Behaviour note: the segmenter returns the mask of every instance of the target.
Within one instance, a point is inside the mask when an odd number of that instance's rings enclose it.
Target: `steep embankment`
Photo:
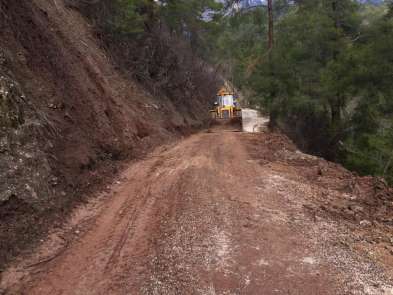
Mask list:
[[[170,139],[180,132],[186,132],[192,128],[199,127],[204,121],[206,101],[197,97],[191,102],[187,102],[194,107],[186,109],[179,103],[174,103],[167,97],[154,98],[138,84],[120,74],[92,32],[92,28],[77,11],[67,8],[62,0],[51,1],[41,0],[24,1],[0,0],[0,197],[0,266],[22,250],[30,246],[50,224],[61,220],[62,213],[67,211],[81,195],[85,191],[116,171],[115,161],[140,155],[148,148]]]

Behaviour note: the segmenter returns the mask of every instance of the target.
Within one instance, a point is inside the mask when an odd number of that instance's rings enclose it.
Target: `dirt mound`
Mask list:
[[[322,195],[325,189],[330,191],[335,190],[343,194],[332,199],[324,198],[320,198],[325,204],[320,206],[324,210],[352,221],[357,222],[366,219],[371,221],[386,222],[391,219],[391,211],[393,204],[393,190],[382,178],[374,177],[360,177],[344,168],[340,165],[332,162],[327,161],[321,158],[300,152],[288,137],[280,133],[262,133],[260,137],[250,137],[249,153],[259,161],[261,165],[274,163],[275,166],[284,163],[289,167],[296,170],[296,174],[303,177],[320,188]]]
[[[302,153],[294,145],[285,135],[278,133],[264,133],[258,138],[250,136],[248,149],[253,158],[261,165],[267,165],[282,176],[295,181],[308,184],[313,188],[307,197],[311,199],[313,205],[305,209],[315,218],[326,217],[346,226],[349,230],[347,239],[338,242],[343,243],[348,247],[360,251],[367,256],[371,256],[388,265],[393,265],[392,255],[393,251],[393,241],[391,237],[393,233],[393,190],[383,179],[375,177],[361,177],[349,171],[338,164],[330,162],[318,157]]]
[[[117,71],[116,67],[102,48],[84,17],[74,10],[67,8],[63,1],[47,1],[43,0],[25,1],[0,0],[0,115],[0,241],[0,266],[40,237],[37,233],[45,232],[49,225],[62,221],[63,215],[79,200],[82,193],[93,189],[116,172],[119,160],[138,157],[156,145],[200,127],[206,118],[203,103],[196,97],[185,106],[180,102],[177,106],[167,97],[154,98],[137,83]]]

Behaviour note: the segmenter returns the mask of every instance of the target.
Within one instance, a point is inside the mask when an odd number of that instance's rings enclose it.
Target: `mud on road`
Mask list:
[[[387,240],[391,233],[390,225],[378,221],[375,216],[382,216],[365,199],[367,188],[366,181],[355,177],[340,166],[301,153],[282,135],[273,133],[249,134],[216,128],[210,132],[202,132],[179,142],[159,148],[145,159],[131,164],[108,190],[76,210],[65,227],[52,233],[35,254],[16,263],[2,274],[1,287],[6,294],[324,294],[393,294],[391,246]],[[386,209],[390,201],[377,203]]]

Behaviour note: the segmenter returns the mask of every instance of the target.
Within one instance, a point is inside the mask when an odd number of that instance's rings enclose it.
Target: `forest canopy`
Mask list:
[[[338,162],[363,175],[369,174],[383,176],[393,183],[393,2],[385,2],[378,5],[348,0],[309,0],[295,1],[275,0],[273,4],[274,28],[274,47],[268,50],[268,15],[266,6],[227,15],[221,19],[221,30],[215,44],[215,54],[213,58],[215,64],[230,65],[230,76],[236,86],[244,92],[252,103],[258,105],[270,113],[272,124],[284,130],[305,150]]]
[[[105,29],[118,33],[119,38],[141,38],[157,26],[165,26],[170,33],[187,41],[194,54],[213,65],[242,92],[249,102],[262,108],[270,114],[272,125],[285,131],[305,150],[338,162],[363,175],[368,174],[383,176],[393,184],[393,3],[389,1],[321,0],[272,0],[272,19],[274,26],[274,44],[269,48],[269,15],[266,5],[243,5],[237,0],[218,1],[212,0],[116,0],[108,2],[110,14],[105,19]]]

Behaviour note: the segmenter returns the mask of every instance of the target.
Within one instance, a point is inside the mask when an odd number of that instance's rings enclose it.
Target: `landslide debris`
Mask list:
[[[94,191],[116,174],[121,161],[142,156],[153,147],[188,133],[204,124],[207,115],[204,111],[207,94],[202,98],[197,94],[189,97],[187,103],[165,95],[157,95],[120,69],[112,57],[113,52],[107,51],[93,27],[80,12],[70,7],[62,0],[51,1],[39,0],[26,1],[0,0],[0,188],[0,269],[17,254],[31,249],[49,227],[63,222],[65,216],[75,204],[81,201],[86,194]],[[206,84],[204,79],[183,85],[191,92],[194,87]],[[206,93],[210,91],[208,87],[204,87]]]
[[[40,230],[42,221],[35,218],[35,211],[44,211],[49,206],[35,206],[39,204],[50,204],[55,192],[51,183],[54,179],[45,151],[51,146],[50,135],[53,131],[48,123],[34,108],[29,102],[20,86],[5,68],[7,62],[4,53],[0,51],[0,169],[0,237],[1,243],[0,264],[19,252],[21,248],[29,247],[29,241],[20,241],[20,235],[31,236],[35,232]]]
[[[347,231],[345,240],[341,240],[337,237],[338,243],[342,243],[353,250],[377,260],[386,266],[391,276],[393,272],[393,221],[392,217],[393,207],[393,190],[382,178],[374,177],[362,177],[345,169],[340,165],[299,151],[288,137],[280,133],[265,133],[258,137],[250,137],[248,149],[254,160],[261,165],[268,165],[271,169],[284,177],[292,179],[298,183],[305,183],[313,188],[305,198],[310,199],[310,205],[303,208],[317,221],[321,218],[327,218],[346,227]]]

